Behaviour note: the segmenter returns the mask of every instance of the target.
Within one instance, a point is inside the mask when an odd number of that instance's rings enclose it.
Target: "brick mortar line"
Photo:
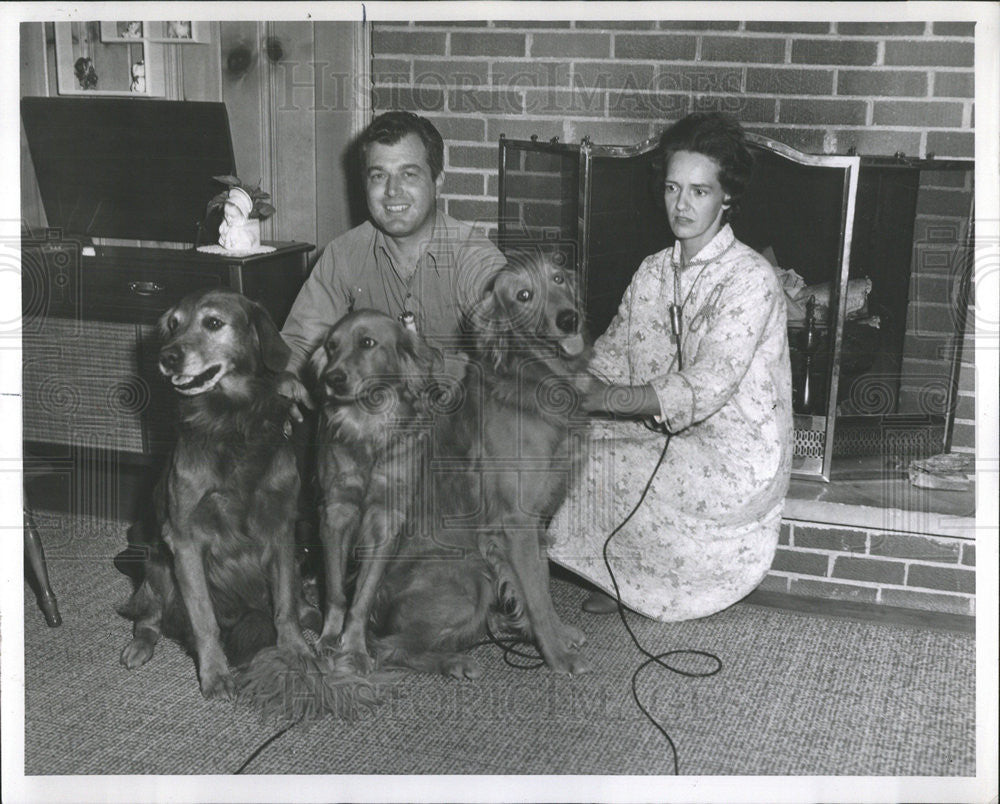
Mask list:
[[[698,91],[681,88],[648,89],[627,87],[590,87],[572,83],[553,85],[549,84],[534,86],[489,83],[469,85],[447,81],[422,87],[426,90],[438,88],[471,91],[498,90],[508,88],[515,92],[566,91],[584,91],[614,93],[626,93],[630,95],[695,94],[706,97],[723,96],[743,96],[768,99],[797,100],[822,100],[867,103],[908,103],[912,104],[941,103],[968,106],[974,106],[974,100],[952,96],[941,96],[937,97],[913,95],[907,96],[884,96],[814,93],[779,94],[738,89],[720,90],[711,89]],[[385,80],[375,81],[374,88],[417,88],[397,82]],[[963,108],[963,130],[966,124]],[[941,188],[961,191],[963,188]],[[416,83],[416,73],[411,80]]]
[[[908,569],[911,566],[918,566],[954,568],[963,569],[975,573],[976,565],[961,564],[961,552],[960,550],[955,562],[948,563],[934,562],[928,560],[912,559],[904,559]],[[878,559],[884,558],[881,556],[871,556]]]
[[[808,576],[783,576],[771,575],[772,578],[779,577],[788,582],[789,589],[793,589],[791,582],[796,580],[813,581],[822,584],[826,581],[830,585],[844,586],[861,589],[873,589],[876,594],[874,600],[862,602],[891,605],[901,605],[887,603],[882,593],[886,591],[905,591],[932,596],[943,597],[947,596],[961,598],[970,608],[975,605],[976,597],[960,593],[949,593],[938,590],[932,590],[922,587],[915,587],[901,588],[890,585],[880,586],[871,586],[863,582],[849,583],[837,582],[832,579],[813,578]]]
[[[949,591],[927,587],[902,585],[828,576],[811,575],[785,570],[768,570],[768,574],[774,577],[820,581],[827,581],[839,583],[845,585],[856,586],[865,588],[897,590],[902,591],[920,591],[932,594],[957,596],[970,600],[976,599],[976,594],[954,591]]]
[[[833,559],[840,557],[849,557],[863,560],[882,561],[903,565],[907,568],[911,565],[945,568],[957,568],[964,567],[969,569],[970,565],[961,565],[960,560],[960,555],[956,557],[954,561],[938,561],[914,559],[898,556],[875,554],[867,551],[863,553],[851,552],[836,550],[828,550],[824,548],[801,547],[790,544],[788,545],[779,545],[779,549],[793,550],[798,553],[804,554],[825,555]],[[970,570],[974,572],[974,567]]]
[[[660,29],[582,28],[567,28],[561,27],[521,29],[514,27],[492,27],[493,20],[488,20],[485,32],[505,34],[561,34],[567,36],[584,34],[618,36],[640,36],[644,37],[665,36],[706,36],[722,38],[750,38],[789,39],[805,41],[863,41],[921,42],[929,40],[936,42],[965,42],[975,44],[975,35],[925,33],[919,34],[887,33],[845,33],[836,31],[825,33],[777,31],[753,31],[742,28],[724,30],[705,28],[679,29],[665,28]],[[374,22],[374,27],[393,32],[485,33],[483,27],[471,26],[464,28],[448,25],[434,25],[429,22],[423,24],[418,28],[411,22]],[[577,20],[567,20],[573,24]]]
[[[870,100],[861,96],[789,95],[777,95],[765,93],[746,92],[741,90],[697,91],[680,89],[660,90],[613,89],[597,88],[591,90],[583,89],[593,94],[599,92],[609,96],[616,95],[639,98],[656,98],[666,96],[701,98],[749,98],[779,101],[793,100],[808,101],[825,100],[864,103],[869,116],[873,115],[872,103],[888,100],[880,98]],[[470,93],[481,92],[498,92],[505,90],[505,85],[478,85],[472,87],[454,84],[436,84],[432,86],[417,87],[392,83],[376,84],[376,89],[410,89],[427,92],[437,89]],[[527,93],[555,92],[572,93],[576,88],[567,86],[547,87],[510,87],[506,90],[524,98]],[[883,124],[861,124],[866,128],[928,131],[927,127],[911,125],[881,123]],[[960,125],[939,126],[931,127],[933,131],[974,132],[974,127],[965,125],[964,119]],[[928,187],[927,189],[957,193],[968,193],[967,189],[959,187]],[[955,101],[940,99],[916,99],[911,103],[946,103]],[[917,216],[923,218],[955,218],[959,216],[921,213]],[[853,124],[838,123],[834,124],[794,124],[785,125],[808,125],[813,128],[826,125],[848,126]]]
[[[867,537],[874,535],[889,535],[922,536],[929,539],[937,538],[965,543],[975,541],[970,539],[964,539],[960,537],[942,536],[930,534],[915,534],[911,531],[900,531],[877,528],[842,525],[815,522],[806,520],[785,520],[790,526],[790,538],[794,537],[794,529],[799,526],[813,528],[817,530],[845,530],[856,533],[863,533]],[[801,548],[805,550],[820,548]]]
[[[780,95],[771,93],[751,92],[736,89],[728,90],[697,90],[679,88],[659,89],[609,88],[597,87],[591,88],[568,85],[525,87],[507,84],[479,84],[471,86],[449,82],[421,86],[412,78],[410,85],[387,81],[374,84],[375,89],[403,89],[426,92],[434,91],[489,92],[507,91],[522,95],[526,93],[553,92],[572,93],[577,92],[604,93],[609,96],[617,94],[627,97],[661,97],[667,95],[706,98],[721,98],[744,97],[767,100],[825,101],[851,103],[863,103],[870,107],[869,112],[873,116],[875,103],[902,103],[925,104],[961,103],[961,99],[947,98],[928,98],[917,96],[906,98],[880,96],[876,97],[815,94]],[[935,131],[975,131],[971,124],[971,116],[963,113],[963,121],[957,125],[931,127]],[[927,126],[880,124],[866,127],[904,129],[927,131]],[[944,187],[936,189],[958,192],[969,192],[963,188]],[[921,213],[921,216],[940,217],[929,213]]]
[[[839,132],[867,131],[884,132],[926,132],[926,129],[913,126],[876,125],[835,123],[789,123],[778,120],[744,121],[743,127],[750,130],[763,127],[776,127],[788,130]],[[632,116],[612,116],[606,108],[601,112],[576,112],[574,119],[583,122],[591,121],[630,122],[642,123],[659,118]],[[573,109],[561,109],[546,115],[534,111],[531,115],[517,115],[516,121],[536,120],[550,120],[562,114],[573,113]],[[973,134],[976,130],[950,127],[938,127],[929,133]],[[486,111],[451,110],[449,104],[449,111],[455,115],[465,114],[488,115],[499,117],[505,113],[498,111]],[[741,97],[737,94],[730,95],[699,95],[698,98],[717,97]],[[968,159],[968,157],[949,157],[936,154],[936,159]],[[934,216],[946,220],[957,216]]]
[[[527,64],[544,63],[565,64],[569,66],[584,64],[605,63],[616,66],[626,66],[630,65],[651,66],[666,64],[681,64],[710,67],[717,66],[764,70],[799,71],[822,71],[832,68],[839,73],[843,71],[884,73],[899,72],[918,74],[937,73],[967,73],[974,76],[975,68],[949,65],[862,65],[792,62],[772,62],[704,61],[697,59],[685,59],[621,58],[600,56],[586,57],[544,56],[502,56],[486,54],[423,54],[386,52],[377,54],[374,58],[407,60],[413,62],[419,60],[429,60],[451,62],[487,62],[499,64],[522,63]]]
[[[874,131],[878,132],[893,131],[923,131],[927,130],[909,126],[896,126],[884,125],[866,126],[862,124],[821,123],[801,124],[780,123],[765,121],[755,121],[742,123],[745,129],[752,130],[756,127],[772,127],[776,126],[789,130],[822,131]],[[974,133],[974,129],[959,129],[950,127],[934,128],[933,133]],[[953,159],[971,159],[971,157],[952,157],[936,154],[936,158],[942,161]],[[630,118],[634,120],[642,118]]]
[[[377,58],[408,60],[479,61],[506,64],[512,61],[528,63],[550,63],[572,65],[583,63],[605,62],[615,66],[636,65],[640,66],[679,65],[796,71],[820,71],[827,70],[883,73],[890,72],[907,72],[916,74],[939,73],[966,73],[974,75],[974,67],[958,67],[947,65],[852,65],[825,63],[776,62],[702,61],[695,59],[668,59],[634,58],[626,59],[602,56],[569,58],[562,56],[503,56],[484,54],[455,55],[451,54],[419,54],[399,52],[385,52],[373,56]]]
[[[883,588],[905,591],[925,590],[931,593],[946,595],[954,595],[971,599],[976,597],[976,593],[954,592],[928,587],[917,587],[883,582],[828,576],[814,575],[788,570],[769,569],[767,574],[784,578],[796,579],[830,581],[855,586],[878,589]]]

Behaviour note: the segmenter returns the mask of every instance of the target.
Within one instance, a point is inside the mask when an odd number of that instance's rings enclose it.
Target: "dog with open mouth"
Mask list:
[[[557,673],[578,674],[590,670],[581,648],[586,639],[580,630],[561,621],[551,602],[545,528],[564,498],[575,459],[570,436],[589,353],[572,270],[563,254],[535,251],[507,255],[508,263],[496,275],[468,317],[469,361],[454,410],[436,417],[431,468],[433,491],[430,531],[411,530],[387,570],[375,609],[372,629],[377,656],[383,664],[471,679],[483,673],[478,661],[463,651],[483,639],[487,631],[513,630],[534,641],[548,666]]]
[[[295,560],[294,527],[300,483],[293,450],[286,436],[291,401],[277,392],[277,383],[290,352],[264,307],[228,289],[194,293],[164,313],[160,320],[159,371],[178,394],[177,440],[153,496],[155,532],[149,535],[141,575],[132,597],[119,611],[134,622],[132,640],[121,653],[121,664],[132,670],[148,661],[162,632],[180,640],[196,657],[201,690],[205,698],[234,697],[237,688],[229,667],[245,667],[261,649],[275,644],[294,655],[309,656],[313,653],[302,635],[300,617],[318,629],[318,612],[304,604]]]

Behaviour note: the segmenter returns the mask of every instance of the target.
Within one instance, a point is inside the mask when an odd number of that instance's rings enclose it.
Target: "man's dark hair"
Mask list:
[[[424,144],[432,180],[436,180],[442,171],[444,162],[444,143],[441,135],[432,123],[425,118],[408,111],[388,111],[376,117],[362,133],[358,141],[360,151],[362,173],[367,169],[368,153],[372,144],[394,145],[411,133],[416,134]]]
[[[719,164],[719,181],[723,190],[730,198],[730,205],[723,215],[723,222],[728,222],[732,218],[749,183],[753,167],[753,158],[747,146],[744,132],[738,121],[732,116],[722,112],[696,112],[686,116],[672,125],[662,134],[659,145],[659,161],[661,169],[661,180],[665,178],[670,159],[674,153],[681,151],[695,152],[711,158]]]

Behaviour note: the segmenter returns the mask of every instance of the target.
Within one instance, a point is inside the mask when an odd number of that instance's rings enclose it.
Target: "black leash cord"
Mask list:
[[[653,664],[685,677],[700,678],[710,677],[721,671],[723,665],[719,657],[710,652],[693,649],[682,649],[653,654],[643,646],[627,621],[619,587],[608,558],[608,549],[612,538],[628,523],[644,501],[667,452],[671,436],[664,428],[657,427],[651,422],[644,422],[647,427],[666,434],[665,442],[656,464],[645,485],[638,501],[625,518],[610,532],[603,545],[602,556],[614,588],[619,617],[637,649],[647,658],[636,669],[631,678],[632,695],[637,707],[666,740],[671,750],[674,771],[674,775],[679,775],[679,760],[676,746],[669,734],[641,702],[638,692],[638,678],[643,670]],[[545,662],[537,653],[527,653],[514,649],[515,645],[533,646],[531,642],[515,636],[504,638],[497,637],[486,623],[487,638],[471,647],[493,644],[502,649],[504,662],[511,667],[522,670],[532,670],[544,666]],[[705,657],[715,663],[715,668],[702,672],[692,672],[669,665],[666,660],[672,657],[680,655]],[[512,660],[512,655],[528,661],[532,664],[522,664]]]
[[[722,661],[713,654],[705,651],[684,649],[653,654],[642,645],[627,621],[618,584],[608,558],[608,550],[611,540],[633,516],[642,504],[665,457],[671,438],[668,432],[664,445],[657,462],[636,504],[628,514],[607,537],[603,545],[602,556],[613,585],[619,617],[633,642],[647,660],[638,666],[632,675],[631,684],[633,698],[639,709],[666,740],[671,750],[673,761],[674,775],[679,775],[679,763],[677,749],[672,739],[663,726],[653,717],[640,700],[637,687],[638,675],[648,666],[654,663],[672,672],[689,677],[707,677],[717,674],[722,668]],[[664,660],[674,655],[689,655],[700,656],[713,660],[716,664],[713,670],[703,672],[689,672],[670,665]]]
[[[477,647],[488,644],[493,644],[502,649],[504,662],[510,667],[521,670],[534,670],[544,666],[546,661],[536,652],[528,653],[515,649],[514,645],[522,645],[533,647],[533,643],[517,636],[510,636],[505,639],[495,636],[487,622],[485,626],[488,639],[480,642],[472,647]],[[531,662],[530,664],[519,663],[513,660],[512,655]]]
[[[487,621],[486,626],[487,639],[475,644],[472,648],[492,644],[502,649],[504,662],[510,667],[521,670],[533,670],[543,667],[545,663],[538,653],[528,653],[518,650],[513,646],[520,645],[530,646],[532,643],[517,636],[511,636],[506,638],[498,637],[493,633]],[[259,745],[232,775],[241,775],[251,763],[265,750],[295,726],[302,721],[304,715],[276,732]],[[511,658],[513,655],[532,663],[529,664],[519,663]]]
[[[696,678],[711,677],[722,670],[722,662],[717,656],[709,652],[691,649],[676,650],[653,654],[642,645],[627,621],[619,587],[608,558],[608,550],[611,540],[631,519],[643,502],[664,459],[670,442],[669,432],[656,464],[645,485],[638,501],[625,518],[608,535],[602,549],[602,557],[614,588],[619,617],[636,647],[647,659],[637,667],[631,678],[632,695],[637,707],[666,740],[671,750],[675,775],[679,775],[679,760],[675,743],[665,729],[642,704],[638,694],[638,677],[645,668],[653,664],[683,676]],[[505,639],[494,635],[487,621],[485,627],[488,639],[475,644],[472,648],[493,643],[502,650],[505,664],[518,670],[533,670],[544,666],[545,662],[537,652],[529,653],[515,649],[519,645],[532,646],[530,642],[514,635]],[[713,660],[716,664],[714,669],[704,672],[690,672],[669,665],[665,660],[677,655],[700,656]],[[266,739],[243,763],[233,774],[240,774],[268,747],[302,721],[301,717]],[[516,662],[511,656],[531,662],[527,664]]]
[[[249,765],[267,748],[295,726],[299,724],[303,719],[303,715],[274,734],[258,746],[232,775],[241,775]]]

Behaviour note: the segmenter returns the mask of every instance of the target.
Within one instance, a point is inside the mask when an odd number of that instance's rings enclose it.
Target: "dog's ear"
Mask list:
[[[170,308],[162,314],[157,323],[157,334],[161,342],[165,341],[169,338],[171,333],[170,331],[169,322],[176,313],[176,306]]]
[[[418,398],[422,395],[435,371],[441,371],[444,367],[444,357],[440,351],[432,347],[416,333],[401,327],[396,348],[404,390],[412,398]]]
[[[510,323],[508,314],[491,286],[470,313],[467,328],[474,338],[476,347],[486,361],[499,371],[510,353]]]
[[[265,308],[258,303],[248,300],[247,307],[248,316],[252,327],[256,335],[260,357],[264,366],[271,371],[277,373],[285,369],[291,352]]]
[[[311,385],[316,385],[327,366],[329,362],[329,358],[326,345],[329,333],[326,333],[310,356],[307,363],[307,375]]]

